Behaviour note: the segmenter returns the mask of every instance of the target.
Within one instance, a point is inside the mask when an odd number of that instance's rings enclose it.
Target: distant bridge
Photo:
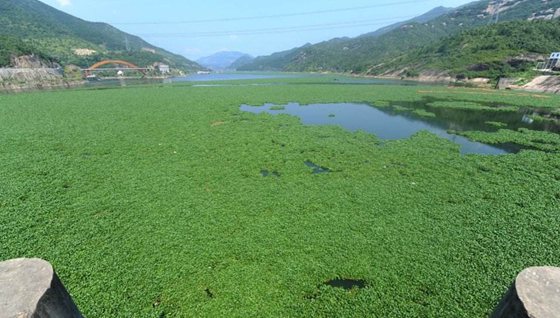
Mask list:
[[[104,71],[111,70],[115,71],[134,70],[138,71],[145,75],[148,68],[144,68],[136,66],[136,65],[126,61],[122,60],[105,60],[96,63],[86,69],[82,69],[86,77],[90,75],[94,71]],[[112,65],[121,65],[121,67],[107,68],[100,68],[106,65]]]

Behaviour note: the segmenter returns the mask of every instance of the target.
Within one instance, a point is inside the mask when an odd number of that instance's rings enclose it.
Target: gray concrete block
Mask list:
[[[81,314],[60,280],[49,263],[40,259],[25,259],[21,258],[0,262],[0,318],[83,318]]]
[[[524,270],[518,275],[515,281],[493,313],[492,318],[556,318],[560,317],[560,268],[554,267],[532,267]]]

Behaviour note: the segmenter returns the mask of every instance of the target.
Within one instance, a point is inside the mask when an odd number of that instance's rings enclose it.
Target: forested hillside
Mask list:
[[[537,61],[547,58],[550,52],[557,51],[560,47],[560,21],[556,19],[551,21],[511,21],[465,31],[426,47],[409,52],[386,64],[373,67],[367,73],[373,75],[381,75],[391,73],[397,73],[402,76],[414,76],[426,71],[445,72],[451,76],[462,78],[484,77],[495,78],[531,71],[536,65]]]
[[[438,45],[438,42],[451,36],[479,27],[483,27],[496,22],[499,16],[499,21],[505,21],[551,19],[560,14],[560,0],[537,1],[533,0],[509,0],[498,3],[493,0],[482,0],[448,11],[428,21],[422,22],[411,21],[403,24],[397,28],[377,36],[361,36],[354,38],[347,38],[335,39],[313,45],[309,44],[299,48],[262,57],[258,57],[251,63],[240,68],[244,70],[322,71],[344,72],[362,74],[370,73],[386,69],[383,65],[391,63],[412,51],[418,50],[428,46]]]
[[[0,36],[0,66],[5,66],[10,65],[12,56],[16,56],[27,55],[33,54],[35,51],[33,47],[25,42],[14,37]],[[49,59],[49,56],[43,56],[44,59]]]

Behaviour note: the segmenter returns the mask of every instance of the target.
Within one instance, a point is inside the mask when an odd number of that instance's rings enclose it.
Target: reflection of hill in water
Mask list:
[[[269,104],[258,107],[242,105],[240,110],[256,113],[266,112],[272,114],[287,114],[294,115],[300,118],[303,124],[314,125],[339,125],[348,130],[353,131],[362,130],[373,134],[382,139],[405,139],[420,131],[425,130],[460,145],[462,153],[495,154],[502,154],[519,150],[506,147],[497,147],[471,141],[464,137],[447,133],[450,123],[443,119],[427,119],[408,112],[398,112],[389,107],[380,109],[364,104],[351,104],[347,103],[335,104],[316,104],[301,106],[295,103],[289,103],[283,109],[273,110]]]
[[[548,114],[550,110],[521,109],[517,112],[513,111],[498,111],[437,107],[427,105],[438,100],[432,98],[417,102],[394,102],[393,105],[399,105],[407,108],[411,110],[420,109],[436,114],[436,117],[430,118],[421,118],[424,120],[443,129],[449,130],[466,131],[472,130],[493,132],[499,129],[497,127],[487,124],[487,122],[498,122],[506,124],[505,128],[515,130],[522,128],[560,133],[560,122],[548,121],[524,121],[523,118],[529,114],[537,113],[542,114]],[[411,112],[401,111],[397,112],[392,106],[385,108],[377,108],[381,111],[391,114],[396,113],[403,116],[411,118],[417,118],[421,117]],[[492,103],[478,103],[484,106],[494,107],[503,106]]]

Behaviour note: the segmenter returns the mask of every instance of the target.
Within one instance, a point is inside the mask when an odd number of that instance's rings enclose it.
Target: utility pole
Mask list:
[[[125,47],[127,52],[131,51],[130,50],[128,38],[129,37],[125,36]]]

